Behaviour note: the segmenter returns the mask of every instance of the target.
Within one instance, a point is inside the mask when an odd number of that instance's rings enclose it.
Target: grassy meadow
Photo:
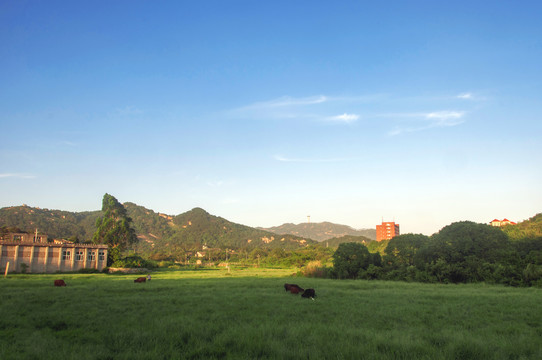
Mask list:
[[[0,359],[188,359],[193,358],[274,359],[542,359],[542,290],[534,288],[517,288],[483,285],[443,285],[357,280],[335,280],[292,277],[292,269],[212,270],[155,271],[151,282],[139,284],[133,282],[137,275],[76,274],[34,275],[10,275],[0,278]],[[316,289],[317,297],[315,301],[286,293],[282,285],[286,282]],[[63,288],[53,288],[53,279],[63,278],[69,286]]]

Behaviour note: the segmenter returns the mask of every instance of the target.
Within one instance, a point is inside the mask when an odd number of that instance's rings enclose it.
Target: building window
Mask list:
[[[96,259],[95,251],[89,251],[88,254],[88,261],[95,261]]]
[[[81,250],[77,250],[76,253],[76,260],[79,261],[83,261],[84,257],[84,252]]]
[[[99,251],[99,252],[98,256],[100,261],[104,261],[105,259],[105,251]]]
[[[13,235],[13,241],[16,241],[21,242],[22,240],[22,235]]]
[[[62,259],[65,260],[71,260],[71,251],[69,250],[63,250],[62,253]]]

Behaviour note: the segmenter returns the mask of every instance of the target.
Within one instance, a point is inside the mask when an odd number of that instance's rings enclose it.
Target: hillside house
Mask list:
[[[492,221],[490,223],[491,226],[500,227],[507,225],[516,225],[516,223],[509,220],[505,218],[506,219],[501,220],[495,219]]]

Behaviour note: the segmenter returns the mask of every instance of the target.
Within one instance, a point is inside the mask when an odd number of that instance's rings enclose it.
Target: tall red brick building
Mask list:
[[[400,225],[393,222],[382,222],[382,224],[380,225],[376,225],[376,240],[379,241],[392,239],[394,237],[400,235],[399,226]]]

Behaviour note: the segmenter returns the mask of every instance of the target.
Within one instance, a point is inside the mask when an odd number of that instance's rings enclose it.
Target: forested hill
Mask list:
[[[91,240],[95,230],[95,223],[97,218],[101,215],[101,211],[75,212],[56,210],[43,209],[21,205],[23,206],[6,207],[0,209],[0,226],[12,227],[28,232],[33,232],[37,229],[42,234],[47,234],[50,238],[59,239],[69,239],[73,240],[77,239],[82,242]]]
[[[352,242],[361,243],[367,246],[370,242],[376,241],[364,236],[345,235],[345,236],[340,237],[336,237],[322,241],[322,245],[327,246],[325,247],[337,248],[340,244],[345,243]]]
[[[502,230],[508,235],[511,240],[516,240],[531,239],[542,238],[542,213],[540,213],[527,220],[521,222],[516,225],[509,225],[502,227]]]
[[[234,223],[220,217],[214,216],[199,207],[177,216],[158,214],[134,204],[128,203],[124,205],[133,221],[140,240],[138,251],[145,253],[160,253],[164,255],[201,248],[201,246],[237,249],[249,249],[261,247],[272,248],[294,249],[317,243],[313,240],[301,238],[297,236],[289,235],[278,236],[269,232]]]
[[[336,224],[328,222],[322,222],[320,223],[302,223],[298,224],[288,223],[279,226],[268,228],[260,228],[260,229],[272,232],[278,234],[290,234],[312,239],[321,242],[333,238],[339,238],[347,235],[354,236],[363,236],[372,240],[376,240],[376,229],[361,229],[357,230],[349,226],[345,225]]]
[[[317,243],[315,241],[292,235],[286,235],[278,236],[273,233],[234,223],[220,217],[214,216],[199,208],[194,209],[176,216],[164,215],[129,202],[124,204],[129,217],[133,219],[133,226],[140,241],[135,249],[145,252],[160,252],[169,253],[172,247],[182,247],[186,249],[196,249],[204,245],[209,247],[254,248],[259,247],[293,249]],[[73,212],[35,208],[24,205],[13,207],[0,208],[0,226],[16,228],[29,232],[38,231],[55,239],[67,239],[83,242],[91,241],[95,228],[96,219],[101,215],[102,211],[82,212]]]

